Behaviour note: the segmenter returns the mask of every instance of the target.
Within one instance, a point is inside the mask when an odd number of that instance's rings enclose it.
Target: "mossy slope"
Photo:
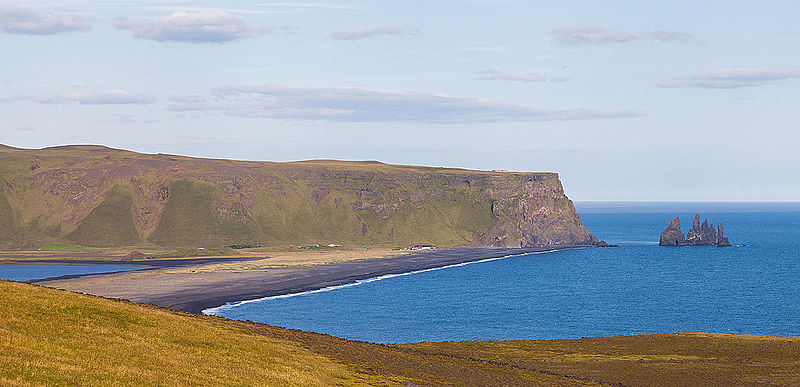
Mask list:
[[[156,244],[187,246],[191,245],[202,246],[214,246],[229,243],[253,243],[257,242],[252,224],[244,223],[220,219],[215,210],[216,196],[215,188],[210,185],[188,180],[177,180],[169,184],[170,191],[163,213],[156,229],[149,239]]]
[[[141,241],[134,223],[133,212],[133,202],[130,192],[122,186],[114,186],[108,193],[104,201],[96,207],[81,221],[76,230],[67,235],[67,238],[81,245],[108,247],[133,245]]]

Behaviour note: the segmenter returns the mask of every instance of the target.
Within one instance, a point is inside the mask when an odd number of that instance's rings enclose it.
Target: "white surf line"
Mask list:
[[[521,256],[548,253],[558,251],[570,250],[568,249],[556,249],[544,251],[516,254],[465,262],[443,266],[395,274],[388,274],[356,281],[351,283],[294,293],[265,297],[254,299],[241,301],[229,302],[218,307],[209,308],[202,311],[203,315],[214,315],[218,316],[221,311],[227,310],[245,304],[270,300],[286,298],[331,291],[356,286],[381,280],[444,269],[465,266],[470,264],[481,263]]]

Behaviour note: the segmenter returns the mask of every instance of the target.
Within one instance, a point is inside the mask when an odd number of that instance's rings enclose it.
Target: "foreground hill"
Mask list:
[[[203,159],[159,154],[151,155],[96,146],[63,146],[32,151],[0,146],[0,247],[14,248],[66,243],[90,246],[124,246],[145,245],[201,247],[240,244],[281,245],[311,243],[331,243],[399,245],[430,243],[445,246],[492,246],[517,247],[597,244],[597,239],[583,226],[556,173],[515,173],[389,165],[376,162],[312,161],[280,163]]]
[[[294,342],[258,335],[222,321],[212,321],[161,309],[4,281],[0,281],[0,322],[0,385],[295,385],[378,384],[392,379],[361,372],[333,361]]]
[[[194,315],[148,306],[0,280],[0,385],[401,385],[409,382],[417,386],[456,385],[496,386],[501,385],[615,385],[641,386],[664,385],[800,385],[800,338],[703,334],[669,334],[559,340],[445,342],[383,345],[352,341],[317,334],[207,316]]]

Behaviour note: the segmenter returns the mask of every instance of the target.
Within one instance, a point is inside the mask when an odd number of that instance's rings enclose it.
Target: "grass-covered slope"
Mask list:
[[[551,386],[574,385],[603,386],[726,386],[755,385],[800,386],[800,338],[692,333],[588,338],[569,340],[473,341],[385,345],[351,341],[324,335],[208,316],[191,315],[164,309],[0,280],[0,385],[254,385],[277,386],[312,385],[402,385],[405,381],[417,386]]]
[[[114,186],[108,193],[105,199],[86,216],[79,224],[76,230],[67,235],[67,238],[81,245],[110,247],[134,245],[140,241],[138,233],[133,220],[133,203],[130,192],[121,186]]]
[[[233,220],[222,220],[215,211],[216,196],[214,187],[210,185],[187,180],[177,180],[169,184],[170,193],[159,222],[154,232],[150,237],[151,241],[161,245],[182,245],[191,244],[203,246],[208,245],[221,245],[235,241],[242,243],[257,243],[258,239],[255,234],[254,228],[251,222],[245,221],[240,223]]]
[[[96,146],[69,146],[36,150],[0,148],[0,221],[14,220],[13,231],[0,234],[0,247],[30,247],[49,244],[75,243],[90,246],[114,246],[152,244],[163,246],[210,247],[231,244],[286,245],[291,244],[328,243],[399,246],[420,243],[430,243],[443,246],[498,246],[591,245],[597,241],[581,223],[556,174],[494,172],[392,165],[373,162],[314,161],[283,163],[201,159],[178,156],[142,154]]]
[[[243,386],[266,385],[314,385],[321,386],[366,384],[379,384],[389,379],[357,372],[350,368],[311,351],[295,342],[258,335],[229,324],[161,309],[4,281],[0,282],[0,385],[238,385]]]

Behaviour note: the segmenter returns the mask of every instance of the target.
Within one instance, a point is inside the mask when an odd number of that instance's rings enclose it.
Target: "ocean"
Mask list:
[[[511,257],[371,281],[326,291],[266,299],[217,309],[214,313],[228,318],[254,321],[372,342],[416,342],[420,341],[545,339],[679,332],[707,332],[770,335],[800,335],[800,205],[759,203],[580,203],[576,206],[585,225],[598,237],[621,247],[581,249]],[[722,221],[733,247],[700,246],[658,247],[659,234],[673,217],[680,216],[684,233],[689,229],[695,212],[715,224]]]
[[[24,282],[61,276],[91,274],[135,270],[146,268],[149,266],[125,266],[103,265],[0,265],[0,280],[8,280]]]

